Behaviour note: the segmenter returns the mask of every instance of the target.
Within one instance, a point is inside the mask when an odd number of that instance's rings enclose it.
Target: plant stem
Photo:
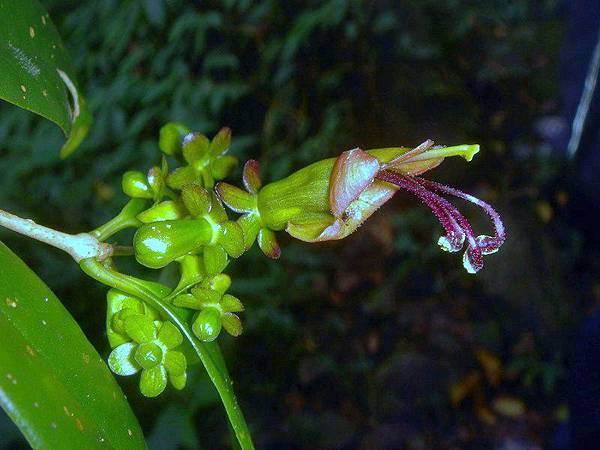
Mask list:
[[[88,258],[97,258],[101,260],[105,259],[111,255],[112,251],[112,247],[108,244],[100,242],[93,236],[86,233],[82,233],[75,235],[65,233],[40,225],[29,219],[22,218],[2,210],[0,210],[0,225],[11,230],[60,249],[68,253],[78,263],[82,260]]]
[[[169,304],[165,302],[163,296],[144,281],[115,271],[108,268],[95,258],[81,260],[80,266],[86,274],[104,284],[122,291],[145,301],[158,310],[175,325],[176,325],[190,343],[202,362],[207,372],[219,394],[238,441],[243,450],[250,450],[254,448],[249,430],[242,412],[235,397],[232,387],[233,383],[228,374],[220,349],[216,343],[206,343],[199,341],[193,333],[187,322],[180,317],[175,309]]]
[[[98,240],[103,241],[123,229],[130,227],[136,227],[141,225],[140,221],[136,219],[137,214],[143,211],[147,205],[147,201],[143,199],[132,199],[125,205],[118,215],[104,224],[92,231],[90,234],[97,238]]]

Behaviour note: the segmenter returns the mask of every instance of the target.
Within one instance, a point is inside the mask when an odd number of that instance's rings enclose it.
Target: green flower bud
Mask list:
[[[137,363],[144,369],[149,369],[156,366],[162,362],[163,358],[163,353],[160,347],[154,343],[150,342],[151,343],[143,343],[137,346],[134,357]]]
[[[208,342],[213,341],[218,337],[222,327],[221,316],[219,311],[214,308],[206,308],[199,313],[192,326],[192,329],[195,335],[202,341]]]
[[[159,146],[162,152],[168,155],[174,155],[180,152],[184,136],[190,132],[190,130],[182,124],[170,122],[161,127],[159,134]]]
[[[171,200],[167,200],[156,204],[136,216],[139,221],[143,223],[148,223],[171,220],[181,219],[186,215],[186,211],[180,203]]]
[[[184,219],[178,220],[158,222],[144,225],[137,230],[133,242],[137,261],[144,266],[151,268],[161,268],[178,258],[198,250],[203,246],[209,243],[212,238],[213,231],[211,226],[205,219]]]
[[[143,173],[138,171],[129,171],[124,173],[122,180],[122,186],[123,192],[131,198],[152,199],[154,195],[153,191]]]

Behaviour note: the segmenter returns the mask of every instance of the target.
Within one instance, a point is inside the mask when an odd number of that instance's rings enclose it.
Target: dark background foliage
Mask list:
[[[75,155],[63,163],[56,157],[63,138],[54,126],[6,104],[0,105],[0,203],[2,207],[62,230],[77,232],[91,229],[114,215],[125,200],[119,180],[124,170],[148,168],[158,160],[157,136],[160,125],[174,119],[210,135],[224,124],[234,129],[234,155],[261,160],[265,180],[276,179],[305,164],[359,146],[366,148],[417,144],[428,137],[445,144],[480,142],[483,150],[471,164],[450,160],[430,175],[488,200],[501,212],[509,230],[509,241],[477,277],[466,274],[458,257],[440,252],[435,243],[441,229],[431,214],[414,199],[401,194],[348,240],[324,245],[307,245],[282,237],[283,257],[276,264],[254,251],[231,266],[233,290],[246,303],[245,333],[235,341],[221,337],[236,383],[235,387],[259,448],[510,448],[536,448],[549,445],[566,415],[566,386],[573,333],[587,311],[600,300],[597,257],[570,178],[573,169],[535,131],[561,111],[558,99],[559,50],[567,26],[557,1],[494,0],[316,1],[235,0],[196,2],[176,0],[114,0],[92,1],[44,0],[75,61],[80,82],[96,118],[89,137]],[[168,392],[157,400],[145,400],[136,391],[135,381],[121,380],[153,449],[222,448],[230,442],[223,411],[201,369],[195,369],[185,392]],[[65,255],[3,231],[0,237],[29,263],[65,303],[102,355],[109,353],[103,330],[105,289],[85,278]],[[0,421],[6,447],[23,445],[10,426]],[[484,216],[469,213],[478,229],[488,227]],[[464,392],[464,400],[452,402],[451,392]]]

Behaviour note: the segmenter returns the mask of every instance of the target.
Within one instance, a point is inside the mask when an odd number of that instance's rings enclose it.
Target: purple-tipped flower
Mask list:
[[[358,148],[344,152],[337,158],[320,161],[304,168],[284,179],[268,184],[255,192],[244,192],[225,184],[217,186],[217,190],[227,205],[251,217],[262,230],[285,230],[291,235],[306,242],[316,242],[344,238],[353,232],[375,211],[399,190],[413,194],[432,210],[445,230],[445,234],[437,242],[444,251],[457,252],[466,246],[463,263],[469,273],[475,273],[483,267],[483,256],[496,252],[505,240],[504,227],[497,212],[488,204],[456,189],[419,177],[425,172],[439,165],[446,157],[461,156],[470,161],[479,149],[479,145],[462,145],[451,147],[434,147],[432,141],[428,140],[414,149],[400,148],[389,148],[364,151]],[[476,235],[467,219],[445,198],[444,194],[461,198],[475,204],[484,210],[491,219],[494,227],[494,236]],[[246,209],[240,208],[239,202],[249,205]]]

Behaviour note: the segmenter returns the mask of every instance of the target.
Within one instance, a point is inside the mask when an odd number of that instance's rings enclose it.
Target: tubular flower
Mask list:
[[[496,252],[505,240],[504,227],[497,212],[488,204],[456,189],[419,177],[424,173],[438,166],[448,156],[463,156],[468,162],[479,150],[479,145],[462,145],[450,147],[434,146],[432,141],[428,140],[415,148],[388,148],[365,151],[358,148],[344,152],[339,157],[321,161],[308,166],[283,179],[266,185],[252,195],[252,214],[260,220],[261,226],[270,230],[284,230],[294,237],[307,242],[316,242],[341,239],[352,233],[372,214],[399,190],[412,193],[431,209],[447,233],[439,239],[438,243],[443,250],[451,252],[459,251],[466,245],[463,263],[468,273],[475,273],[483,267],[483,256]],[[468,201],[482,208],[492,220],[495,231],[493,236],[475,235],[471,226],[464,216],[440,194],[451,195]],[[222,185],[216,188],[227,204],[235,207],[234,195],[227,195],[234,187]]]

